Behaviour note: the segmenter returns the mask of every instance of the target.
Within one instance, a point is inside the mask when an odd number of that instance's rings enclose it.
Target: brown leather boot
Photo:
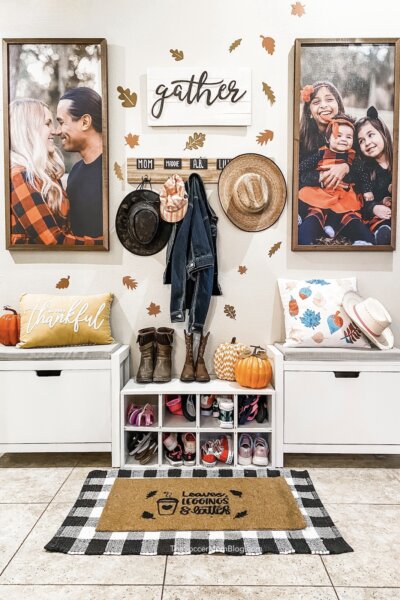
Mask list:
[[[160,383],[170,382],[171,378],[171,359],[173,336],[174,332],[173,328],[161,327],[156,330],[156,362],[153,374],[153,382]]]
[[[184,332],[185,338],[186,352],[186,356],[184,366],[180,378],[181,381],[186,382],[191,382],[195,381],[195,372],[193,356],[193,333],[188,334],[185,330]]]
[[[210,377],[207,371],[204,359],[204,353],[207,342],[209,335],[209,331],[205,337],[201,334],[195,370],[195,376],[197,382],[210,382]]]
[[[136,341],[139,343],[139,349],[141,353],[141,358],[139,368],[137,373],[136,380],[139,383],[149,383],[153,381],[154,355],[154,347],[156,331],[154,327],[148,327],[150,328],[145,328],[138,331],[138,336]]]

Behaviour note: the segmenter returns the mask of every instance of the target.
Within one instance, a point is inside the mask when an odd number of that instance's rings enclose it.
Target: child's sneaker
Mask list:
[[[219,439],[215,440],[214,445],[214,455],[218,460],[227,464],[231,464],[233,460],[233,453],[232,440],[231,436],[222,435]]]
[[[217,461],[216,457],[214,453],[214,443],[211,439],[205,442],[201,448],[201,461],[203,466],[208,467],[213,467],[216,465]]]
[[[194,422],[196,419],[195,395],[186,395],[188,396],[183,396],[182,402],[182,406],[183,414],[188,421]]]
[[[183,464],[187,466],[194,466],[196,462],[196,436],[192,433],[185,433],[182,435],[183,453]]]
[[[201,415],[206,416],[211,416],[213,412],[213,408],[214,396],[212,395],[201,395],[200,402],[201,411]]]
[[[175,449],[178,444],[177,433],[163,433],[163,443],[165,447],[168,451],[171,451]]]
[[[233,428],[233,420],[234,404],[232,399],[226,398],[219,398],[219,414],[218,418],[220,427],[229,429]]]
[[[175,466],[182,466],[183,464],[183,455],[182,448],[180,444],[177,444],[177,445],[173,450],[169,451],[167,450],[165,453],[165,459],[170,465]]]
[[[253,449],[253,441],[250,435],[245,433],[241,435],[239,439],[238,458],[238,464],[246,466],[252,464]]]
[[[254,465],[261,466],[268,466],[268,457],[269,451],[268,444],[265,438],[261,437],[257,437],[254,442],[253,459],[252,461]]]
[[[212,416],[216,418],[220,417],[219,416],[219,402],[217,397],[215,395],[214,398],[212,409]]]

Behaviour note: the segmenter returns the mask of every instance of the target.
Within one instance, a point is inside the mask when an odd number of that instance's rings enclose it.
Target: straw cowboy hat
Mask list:
[[[355,292],[349,291],[344,295],[342,303],[345,311],[351,319],[367,337],[380,349],[384,350],[393,348],[394,342],[394,336],[389,326],[392,321],[389,314],[381,303],[376,299],[371,297],[364,299]]]
[[[271,226],[279,217],[284,207],[286,200],[286,184],[282,173],[275,163],[263,155],[249,153],[237,156],[228,163],[222,171],[219,178],[218,187],[219,197],[222,207],[230,220],[239,228],[246,231],[261,231]]]
[[[139,255],[146,256],[152,255],[158,253],[167,243],[173,226],[160,218],[160,200],[159,195],[151,190],[145,189],[137,189],[126,196],[121,203],[118,209],[116,217],[116,230],[119,240],[124,247],[132,253]]]

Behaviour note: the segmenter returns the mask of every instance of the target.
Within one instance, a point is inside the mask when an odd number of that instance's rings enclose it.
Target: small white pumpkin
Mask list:
[[[214,370],[217,377],[222,380],[235,381],[235,367],[240,355],[245,351],[249,351],[251,349],[244,344],[236,343],[236,338],[233,338],[231,342],[220,344],[217,348],[214,354]]]

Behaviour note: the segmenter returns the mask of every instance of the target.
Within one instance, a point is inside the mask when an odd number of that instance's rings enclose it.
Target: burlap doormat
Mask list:
[[[196,478],[162,479],[116,479],[96,529],[98,531],[192,531],[263,530],[298,530],[306,527],[306,523],[284,478],[278,477],[253,480],[249,478],[238,478],[231,480],[222,478],[213,480]]]

